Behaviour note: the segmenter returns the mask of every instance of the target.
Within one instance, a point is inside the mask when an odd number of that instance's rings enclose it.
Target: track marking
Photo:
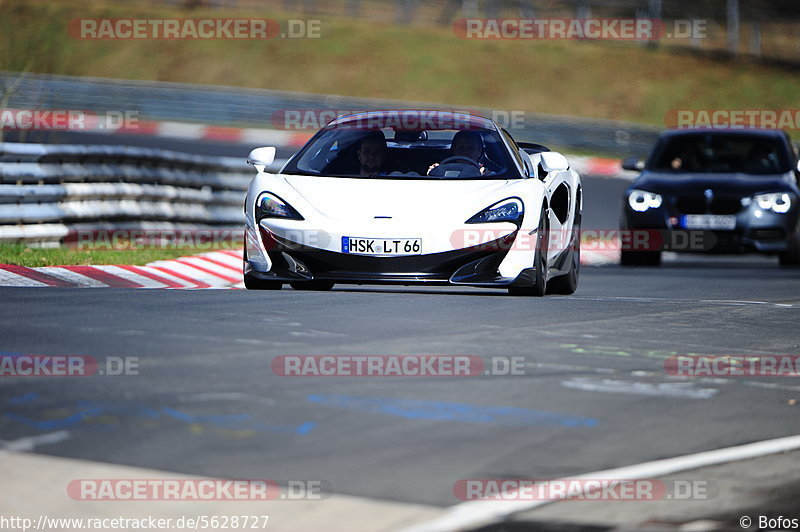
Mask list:
[[[616,380],[604,378],[600,379],[588,377],[580,377],[560,382],[562,387],[583,391],[610,393],[683,398],[696,399],[707,399],[712,397],[719,391],[714,388],[695,388],[693,382],[662,382],[656,383]]]
[[[611,480],[630,480],[661,477],[665,475],[688,470],[800,449],[800,435],[795,435],[709,451],[589,473],[568,478],[571,479],[585,480],[601,478]],[[477,527],[506,517],[512,514],[546,505],[558,500],[506,500],[502,501],[488,500],[478,500],[461,503],[449,508],[443,516],[432,521],[404,529],[401,532],[441,532]],[[582,489],[580,494],[570,492],[570,496],[584,494]],[[515,492],[509,491],[508,496],[513,498]],[[564,482],[568,479],[557,479]]]
[[[684,303],[707,304],[722,306],[769,306],[774,308],[793,309],[800,308],[800,304],[780,303],[765,301],[735,300],[701,299],[688,299],[645,297],[619,296],[571,296],[570,299],[589,301],[598,301],[602,302],[615,301],[641,303]]]
[[[23,451],[27,452],[32,451],[39,445],[55,444],[70,438],[69,432],[62,430],[30,437],[26,437],[8,442],[0,442],[0,446],[7,451]]]

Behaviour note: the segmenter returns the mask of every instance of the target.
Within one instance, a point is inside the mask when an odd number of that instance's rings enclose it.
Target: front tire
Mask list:
[[[537,244],[537,248],[534,259],[535,281],[534,286],[519,286],[509,287],[508,291],[511,296],[526,296],[541,297],[545,295],[547,284],[547,261],[548,241],[549,237],[547,219],[547,210],[543,208],[540,215],[540,222],[537,231],[538,235]]]
[[[275,281],[267,281],[250,276],[252,275],[244,274],[244,284],[246,289],[251,290],[281,290],[283,286],[283,283]]]
[[[575,240],[573,244],[572,257],[572,264],[569,273],[552,279],[548,284],[547,293],[563,295],[572,295],[576,290],[578,285],[580,269],[580,261],[581,239],[580,235],[581,215],[576,212],[576,219],[573,225],[573,231],[575,235]]]
[[[779,254],[779,264],[781,267],[794,268],[800,267],[800,234],[793,237],[789,244],[789,250]]]
[[[275,281],[266,281],[255,277],[247,273],[247,256],[245,252],[243,259],[243,276],[245,288],[249,290],[281,290],[283,286],[283,283]]]

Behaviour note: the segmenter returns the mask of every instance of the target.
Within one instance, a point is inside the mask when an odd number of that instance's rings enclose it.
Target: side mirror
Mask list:
[[[623,159],[621,165],[622,169],[631,171],[640,172],[644,169],[644,161],[636,157],[630,157]]]
[[[276,155],[276,147],[259,147],[261,148],[256,148],[251,151],[247,158],[247,163],[253,165],[259,172],[263,172],[265,168],[272,164],[274,162]]]
[[[543,171],[547,173],[565,171],[569,169],[569,163],[563,155],[557,152],[543,152],[539,155],[541,156],[540,165]]]

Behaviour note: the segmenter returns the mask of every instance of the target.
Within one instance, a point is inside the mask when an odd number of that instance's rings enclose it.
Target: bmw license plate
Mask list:
[[[421,254],[421,239],[400,239],[349,237],[345,236],[342,239],[342,252],[347,253],[369,255],[410,255]]]
[[[683,215],[681,222],[681,226],[686,229],[727,230],[734,230],[736,227],[736,217],[731,215]]]

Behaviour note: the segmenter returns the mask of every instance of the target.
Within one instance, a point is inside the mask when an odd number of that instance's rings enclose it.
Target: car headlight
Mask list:
[[[640,190],[632,190],[628,196],[628,202],[631,208],[632,209],[637,212],[644,212],[652,208],[659,208],[662,204],[662,197],[658,194]]]
[[[524,207],[520,198],[507,198],[496,203],[488,207],[476,214],[465,222],[469,224],[480,223],[505,222],[519,223],[524,213]]]
[[[753,199],[754,199],[758,207],[763,210],[769,210],[776,213],[785,213],[789,211],[792,205],[792,201],[791,196],[787,193],[777,192],[779,193],[772,193],[756,195]]]
[[[267,218],[276,218],[300,220],[305,220],[293,207],[274,194],[267,192],[263,192],[259,197],[256,204],[256,213],[257,221]]]

